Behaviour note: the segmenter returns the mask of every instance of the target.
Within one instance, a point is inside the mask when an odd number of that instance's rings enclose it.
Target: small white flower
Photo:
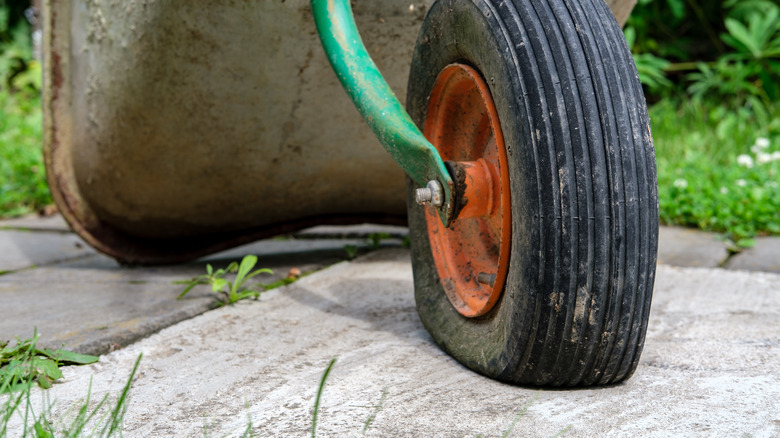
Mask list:
[[[737,156],[737,161],[738,165],[743,166],[748,168],[752,168],[754,164],[752,157],[748,155],[744,154]]]
[[[780,151],[776,151],[771,154],[771,160],[774,161],[780,161]]]
[[[747,183],[746,182],[744,179],[738,179],[737,181],[736,179],[736,184],[741,187],[745,187]]]
[[[757,164],[763,164],[771,162],[773,158],[771,154],[762,152],[758,152],[756,155],[756,160]]]
[[[758,137],[755,142],[755,146],[756,146],[761,149],[765,149],[769,147],[770,145],[770,141],[766,138],[762,137]]]
[[[728,190],[726,187],[721,187],[720,190],[721,193],[725,195],[726,193],[727,195],[729,191]]]
[[[688,184],[686,180],[684,179],[678,179],[674,181],[673,185],[678,188],[682,189],[687,188]]]

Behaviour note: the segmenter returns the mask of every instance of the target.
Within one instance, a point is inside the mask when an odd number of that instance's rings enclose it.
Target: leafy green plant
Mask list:
[[[25,96],[19,93],[12,95],[0,89],[0,162],[0,217],[10,217],[29,213],[52,203],[51,196],[46,182],[43,159],[41,151],[42,125],[42,115],[40,105],[40,97],[36,95]]]
[[[382,240],[387,239],[391,237],[389,233],[379,232],[381,233],[371,233],[368,237],[370,247],[373,251],[380,247]]]
[[[638,71],[641,82],[653,91],[658,92],[671,88],[673,84],[666,76],[665,71],[671,63],[667,60],[659,57],[651,53],[636,53],[636,29],[633,27],[625,27],[624,33],[628,46],[633,48],[632,55]]]
[[[767,122],[761,122],[749,111],[731,111],[721,106],[711,107],[698,102],[676,103],[665,101],[650,108],[658,164],[659,202],[661,219],[664,223],[695,227],[720,233],[731,242],[734,250],[749,246],[754,236],[765,234],[780,234],[780,188],[780,104],[769,105]]]
[[[694,98],[717,102],[731,109],[746,107],[761,112],[766,104],[780,98],[780,6],[775,2],[764,0],[717,0],[710,2],[699,2],[692,0],[640,0],[623,32],[632,51],[642,81],[651,95],[651,102],[675,93],[685,93]]]
[[[99,358],[95,356],[84,355],[60,349],[53,351],[49,349],[40,349],[36,347],[38,336],[36,333],[32,339],[18,340],[14,343],[0,341],[0,394],[23,390],[32,382],[45,389],[50,388],[53,382],[62,377],[60,366],[69,365],[81,365],[95,363]]]
[[[780,56],[780,33],[778,32],[780,24],[780,7],[771,3],[761,2],[752,9],[739,15],[743,18],[727,17],[724,22],[728,32],[721,37],[725,43],[736,50],[735,57],[745,57],[745,55],[757,60],[762,60]],[[742,4],[743,12],[746,5]]]
[[[0,437],[8,436],[10,419],[15,415],[21,416],[23,420],[21,438],[31,437],[40,438],[93,436],[108,437],[122,435],[124,418],[127,411],[130,388],[139,367],[143,355],[138,355],[130,375],[114,405],[110,406],[108,393],[97,404],[91,401],[92,387],[91,381],[88,389],[86,399],[77,409],[73,418],[55,426],[49,419],[51,413],[52,403],[46,398],[40,413],[35,411],[31,401],[33,382],[29,381],[21,390],[7,397],[5,403],[0,406]]]
[[[28,89],[39,92],[41,88],[41,80],[39,75],[41,71],[39,62],[33,59],[32,48],[31,30],[29,25],[23,17],[12,17],[10,7],[0,3],[0,89],[11,87],[17,90]]]
[[[722,55],[713,63],[696,63],[697,71],[686,76],[691,83],[688,90],[694,98],[715,100],[725,104],[733,109],[747,106],[760,114],[765,112],[765,105],[776,100],[780,97],[780,25],[780,6],[758,3],[762,9],[747,9],[743,6],[740,18],[728,17],[723,21],[728,32],[721,34],[721,38],[733,51]]]
[[[718,36],[725,11],[724,0],[715,0],[704,2],[692,0],[639,0],[625,27],[636,29],[636,46],[631,46],[636,53],[649,53],[676,63],[693,60],[713,59],[726,51],[723,43]]]
[[[257,299],[262,291],[260,291],[244,287],[244,283],[251,278],[260,274],[271,274],[274,272],[269,269],[265,268],[252,271],[258,260],[257,256],[251,255],[247,255],[242,259],[240,263],[233,262],[224,269],[219,269],[215,271],[211,265],[207,263],[207,274],[195,277],[190,280],[183,280],[174,282],[174,284],[186,284],[187,286],[180,294],[177,298],[181,299],[193,288],[198,285],[211,285],[211,289],[213,293],[222,295],[221,304],[233,304],[238,301],[249,298]],[[224,277],[229,273],[237,273],[233,282],[231,282]]]
[[[344,252],[345,250],[347,260],[351,260],[355,258],[357,256],[359,248],[355,245],[350,244],[344,246]]]
[[[23,420],[21,437],[29,437],[46,438],[55,436],[55,428],[48,418],[52,405],[47,401],[39,414],[32,406],[31,395],[34,385],[47,390],[54,381],[62,377],[61,366],[70,365],[82,365],[96,362],[98,357],[80,354],[60,349],[56,350],[42,349],[37,347],[38,336],[36,332],[32,339],[18,340],[14,343],[6,342],[0,343],[0,394],[5,394],[5,401],[0,406],[0,436],[8,436],[10,419],[17,413]],[[61,426],[56,436],[69,437],[82,436],[89,423],[97,422],[90,436],[97,435],[107,437],[121,433],[122,423],[127,407],[127,399],[130,386],[141,360],[139,355],[129,379],[115,405],[108,414],[100,415],[108,405],[108,394],[96,405],[91,408],[91,382],[86,401],[77,411],[75,416],[70,423]]]
[[[42,141],[41,82],[41,64],[33,59],[29,26],[24,19],[13,19],[10,15],[11,9],[3,1],[0,5],[0,115],[0,197],[0,217],[18,216],[44,207],[52,202],[46,183],[41,148]]]

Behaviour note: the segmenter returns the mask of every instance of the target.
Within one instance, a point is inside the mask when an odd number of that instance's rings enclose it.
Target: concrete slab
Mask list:
[[[210,263],[216,268],[222,268],[248,254],[256,254],[260,259],[257,266],[271,268],[275,274],[255,277],[250,284],[260,283],[269,284],[287,276],[293,267],[305,275],[346,259],[351,255],[343,248],[351,244],[355,255],[366,252],[369,244],[362,239],[336,240],[261,241],[216,254],[186,265],[162,267],[122,267],[108,257],[95,254],[76,260],[0,276],[0,308],[4,317],[0,320],[0,339],[29,338],[37,328],[43,346],[60,347],[63,343],[71,350],[91,354],[102,354],[123,347],[173,324],[214,308],[216,303],[207,286],[199,286],[181,300],[175,299],[185,286],[172,283],[206,273],[205,264]],[[58,239],[78,239],[74,236],[46,233],[26,233],[24,242],[41,238],[40,247],[54,254],[59,248],[51,243]]]
[[[14,271],[35,266],[46,265],[84,257],[96,252],[85,244],[80,238],[73,234],[53,232],[36,232],[24,230],[7,230],[0,230],[0,272]]]
[[[33,214],[16,218],[0,220],[0,230],[5,229],[18,229],[34,231],[70,232],[69,226],[60,214],[56,214],[48,216],[44,216]]]
[[[778,436],[780,428],[780,276],[718,270],[659,267],[656,292],[644,354],[636,374],[625,384],[595,389],[541,391],[498,383],[470,372],[439,350],[416,318],[409,252],[400,249],[375,252],[349,263],[338,264],[253,302],[215,310],[168,328],[125,349],[106,355],[94,366],[65,368],[65,379],[48,393],[60,421],[84,398],[91,379],[93,400],[120,391],[138,354],[144,355],[125,419],[125,436],[202,436],[205,428],[211,436],[239,436],[252,418],[253,432],[260,436],[307,436],[319,380],[330,358],[338,358],[323,393],[317,436],[443,436],[500,436],[516,422],[510,436],[551,436],[565,430],[564,437],[623,436]],[[373,414],[374,419],[365,431],[365,424]]]
[[[295,236],[299,238],[326,237],[357,238],[368,238],[374,235],[384,235],[392,238],[407,237],[409,233],[408,227],[371,224],[358,224],[360,225],[337,226],[330,226],[326,225],[309,228],[296,233]]]
[[[725,244],[717,239],[717,234],[704,232],[686,228],[662,226],[659,231],[659,240],[658,263],[675,266],[686,267],[718,267],[727,260],[729,254]]]
[[[739,270],[780,273],[780,237],[758,237],[755,246],[731,257],[724,266],[726,269]]]
[[[0,320],[0,339],[29,338],[37,328],[43,346],[58,347],[63,344],[69,349],[91,354],[101,354],[131,343],[149,334],[214,307],[214,301],[205,290],[198,290],[186,299],[177,302],[176,297],[183,288],[171,282],[200,274],[197,266],[172,269],[133,269],[120,267],[112,260],[101,255],[93,255],[85,259],[18,272],[0,277],[0,307],[5,317]]]

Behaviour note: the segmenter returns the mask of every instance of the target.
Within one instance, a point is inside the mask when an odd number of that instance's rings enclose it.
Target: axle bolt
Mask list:
[[[443,191],[439,181],[433,180],[428,182],[427,186],[424,188],[418,188],[415,193],[416,197],[416,202],[421,205],[429,204],[435,207],[439,207],[443,205]]]

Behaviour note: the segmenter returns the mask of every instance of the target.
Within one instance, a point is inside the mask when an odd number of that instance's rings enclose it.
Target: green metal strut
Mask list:
[[[420,186],[430,189],[428,193],[436,197],[436,181],[440,186],[441,201],[428,202],[436,207],[445,226],[450,222],[452,213],[452,195],[454,184],[438,152],[419,130],[382,76],[377,67],[365,49],[354,20],[349,0],[310,0],[318,32],[328,58],[338,78],[359,111],[384,147],[412,180]]]

